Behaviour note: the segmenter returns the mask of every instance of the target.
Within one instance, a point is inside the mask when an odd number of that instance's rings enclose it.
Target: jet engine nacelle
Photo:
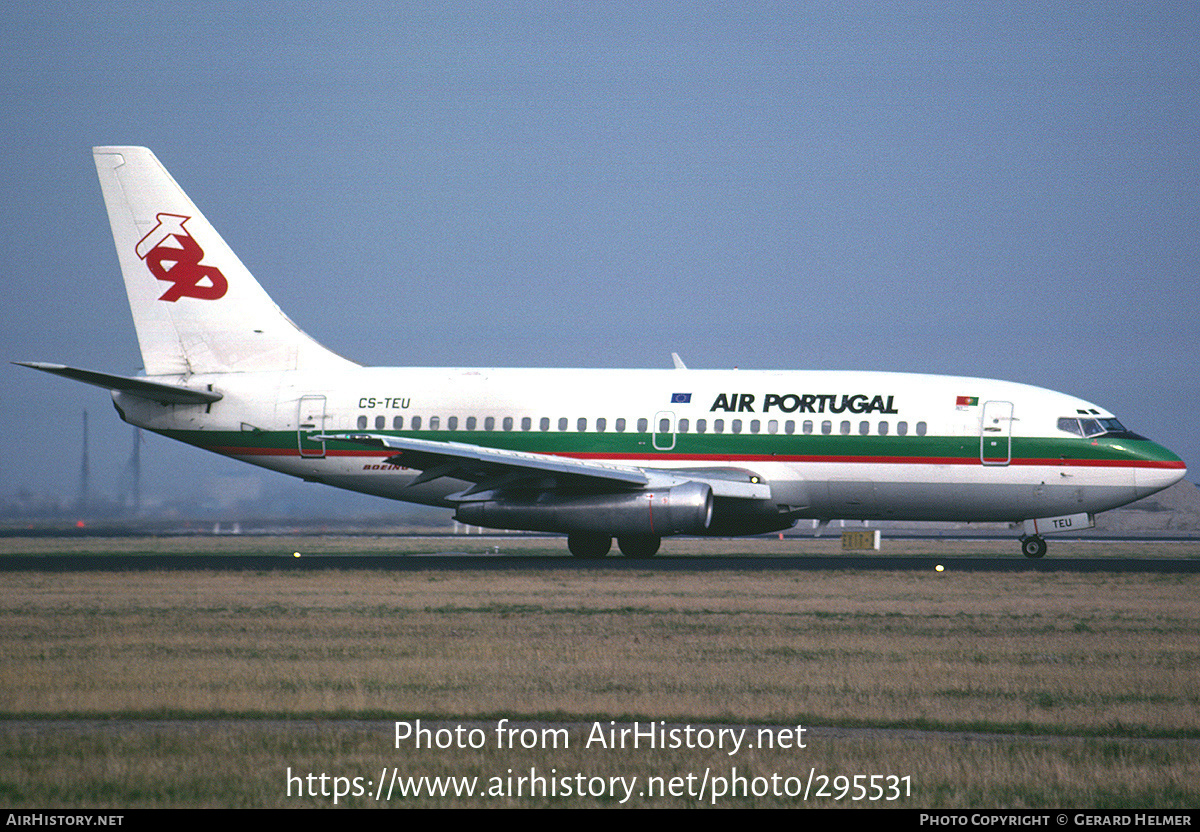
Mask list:
[[[711,488],[705,483],[687,482],[678,486],[632,492],[574,496],[549,494],[529,499],[516,498],[465,503],[458,508],[455,519],[462,523],[489,527],[565,533],[592,532],[614,536],[637,535],[666,536],[676,534],[704,535],[712,521],[713,497]]]

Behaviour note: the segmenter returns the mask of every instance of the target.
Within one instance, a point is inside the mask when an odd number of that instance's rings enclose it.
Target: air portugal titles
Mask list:
[[[756,393],[719,393],[710,408],[710,412],[755,412],[768,413],[772,412],[791,413],[848,413],[865,414],[870,413],[897,414],[894,404],[894,396],[858,394],[766,394],[762,396],[761,410],[756,410]]]

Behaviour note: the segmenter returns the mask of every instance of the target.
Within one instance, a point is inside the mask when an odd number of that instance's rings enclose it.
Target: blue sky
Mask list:
[[[136,372],[140,361],[90,153],[93,144],[149,145],[288,314],[318,340],[359,362],[390,365],[667,367],[675,350],[693,367],[901,370],[996,377],[1032,383],[1089,398],[1197,465],[1196,309],[1200,308],[1200,12],[1194,4],[907,4],[515,3],[49,4],[0,9],[0,115],[10,158],[0,174],[0,260],[8,287],[0,332],[0,358],[55,361],[113,372]],[[123,466],[131,439],[102,392],[7,365],[0,371],[0,412],[9,433],[0,466],[6,489],[75,491],[81,409],[91,412],[93,486],[102,491]],[[152,438],[146,449],[146,490],[181,490],[180,476],[237,471],[239,465]]]

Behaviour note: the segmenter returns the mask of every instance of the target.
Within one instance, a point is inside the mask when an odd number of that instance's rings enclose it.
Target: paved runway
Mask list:
[[[532,570],[684,572],[735,571],[761,572],[794,570],[933,571],[941,563],[946,572],[1061,572],[1200,573],[1200,558],[1048,558],[1033,560],[1018,556],[979,557],[885,556],[878,555],[794,556],[660,556],[644,560],[633,560],[615,555],[599,560],[582,560],[571,557],[487,555],[448,552],[425,555],[312,555],[303,557],[251,555],[25,555],[0,557],[0,572],[152,571],[245,570],[308,571],[313,570],[457,571],[515,571]]]

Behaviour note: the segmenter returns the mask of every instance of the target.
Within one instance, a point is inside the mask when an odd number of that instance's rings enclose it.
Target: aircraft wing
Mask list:
[[[598,492],[629,491],[694,482],[709,484],[714,496],[761,500],[771,498],[770,487],[748,471],[728,469],[712,470],[679,470],[621,466],[548,454],[533,454],[463,443],[436,441],[379,434],[354,433],[311,436],[313,441],[343,441],[395,451],[387,462],[422,471],[410,484],[415,485],[442,477],[449,477],[473,483],[472,487],[446,498],[460,501],[486,499],[491,492],[509,488]]]

